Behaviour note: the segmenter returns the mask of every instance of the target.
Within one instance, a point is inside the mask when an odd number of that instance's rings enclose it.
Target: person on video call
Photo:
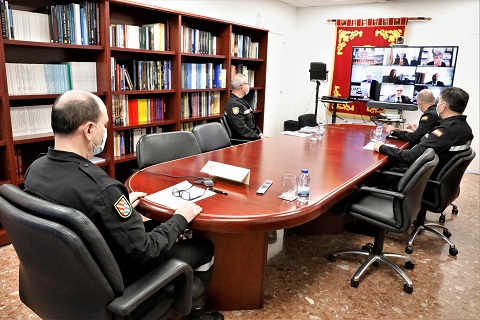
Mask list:
[[[395,65],[408,66],[409,64],[408,60],[404,52],[399,53],[401,54],[397,54],[393,64]]]
[[[393,94],[387,97],[384,101],[387,102],[407,103],[411,103],[411,101],[409,97],[405,95],[403,95],[404,89],[403,91],[403,87],[397,87],[396,90],[395,94]]]
[[[433,128],[437,126],[439,122],[439,117],[436,110],[435,98],[432,92],[427,89],[422,89],[417,95],[417,100],[418,106],[423,113],[418,124],[406,123],[406,129],[399,129],[395,128],[391,125],[388,125],[386,129],[389,134],[402,140],[415,144],[419,143],[422,137],[431,132]]]
[[[391,69],[389,75],[387,76],[383,76],[383,82],[388,83],[396,83],[398,80],[397,74],[397,70],[395,69]]]
[[[49,147],[46,155],[40,157],[31,164],[25,175],[25,191],[51,202],[75,208],[92,220],[104,237],[118,264],[125,283],[130,284],[152,270],[160,263],[172,258],[183,260],[192,266],[195,276],[201,280],[205,288],[204,294],[195,300],[191,313],[184,319],[193,320],[223,320],[223,315],[218,312],[205,313],[204,308],[206,293],[212,276],[214,257],[214,245],[209,239],[199,237],[183,240],[178,240],[190,223],[202,211],[201,207],[192,202],[188,202],[176,209],[171,218],[162,223],[152,220],[143,222],[141,215],[134,209],[146,194],[142,192],[129,192],[124,184],[112,178],[101,168],[89,161],[93,156],[102,152],[107,138],[107,128],[109,120],[106,106],[100,98],[90,92],[79,90],[71,90],[59,96],[52,106],[51,123],[54,135],[54,147]]]
[[[428,84],[434,86],[438,86],[443,87],[444,85],[445,84],[441,81],[438,81],[439,77],[439,75],[440,74],[436,73],[432,75],[432,81],[427,82],[426,84]]]
[[[248,94],[250,90],[247,77],[241,73],[236,73],[231,79],[231,94],[225,106],[225,113],[232,132],[232,137],[235,138],[251,140],[257,140],[265,137],[260,128],[256,125],[252,110],[247,101],[243,98]]]
[[[370,74],[366,74],[366,79],[365,79],[360,82],[365,83],[372,83],[372,75]]]
[[[445,61],[444,63],[443,60],[443,52],[439,51],[433,51],[433,61],[428,62],[427,65],[429,66],[446,67]]]

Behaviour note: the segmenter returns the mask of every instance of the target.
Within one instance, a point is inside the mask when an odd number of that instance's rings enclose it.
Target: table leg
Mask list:
[[[195,235],[200,235],[209,239],[215,244],[215,259],[213,276],[207,297],[206,310],[233,310],[256,309],[263,307],[264,299],[265,278],[268,246],[267,232],[240,233],[218,233],[202,231],[195,231]]]

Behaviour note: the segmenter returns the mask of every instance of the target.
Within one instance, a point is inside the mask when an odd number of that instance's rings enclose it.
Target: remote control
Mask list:
[[[266,180],[262,185],[256,192],[258,194],[264,194],[271,185],[274,182],[271,180]]]

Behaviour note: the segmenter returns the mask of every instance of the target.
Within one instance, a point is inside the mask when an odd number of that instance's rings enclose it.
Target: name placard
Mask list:
[[[221,163],[209,160],[206,164],[200,171],[209,175],[239,182],[246,184],[249,184],[250,173],[250,169],[243,168],[231,165]]]

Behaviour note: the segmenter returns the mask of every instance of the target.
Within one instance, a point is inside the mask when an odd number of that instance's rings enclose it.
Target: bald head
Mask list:
[[[432,92],[433,91],[431,91],[427,89],[422,89],[417,95],[417,100],[418,104],[422,111],[424,111],[429,107],[435,104],[435,98]]]
[[[68,135],[74,133],[79,127],[81,125],[88,121],[96,123],[99,119],[104,108],[106,108],[103,102],[100,98],[89,92],[81,90],[73,90],[65,93],[57,98],[57,99],[53,105],[51,116],[52,127],[54,134],[59,134]]]

